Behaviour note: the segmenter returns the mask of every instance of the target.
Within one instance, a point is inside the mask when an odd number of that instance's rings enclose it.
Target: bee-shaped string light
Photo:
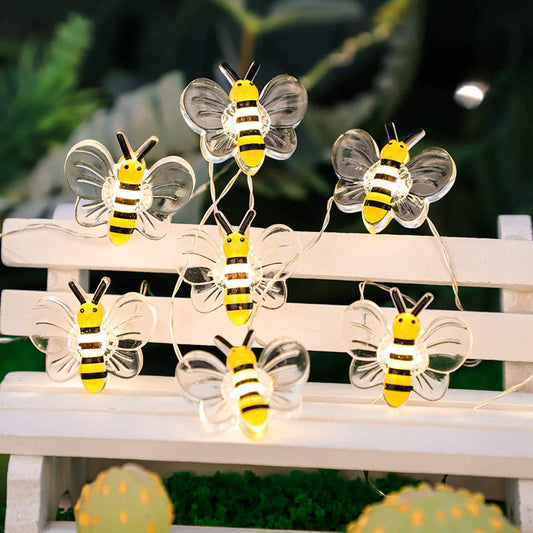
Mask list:
[[[294,128],[301,122],[307,107],[307,93],[302,84],[295,78],[286,74],[276,76],[265,86],[260,94],[253,81],[260,67],[259,63],[253,61],[244,77],[240,77],[227,62],[220,64],[220,69],[231,85],[229,95],[214,81],[204,78],[194,80],[181,92],[180,109],[187,124],[201,136],[200,143],[201,151],[205,159],[211,163],[221,163],[233,156],[242,172],[248,175],[255,175],[262,166],[265,156],[280,160],[288,159],[296,148],[297,143]]]
[[[38,349],[46,354],[46,372],[52,380],[62,382],[69,380],[79,375],[83,385],[88,392],[97,393],[104,388],[109,373],[121,378],[132,378],[139,374],[143,365],[142,348],[151,337],[156,321],[155,309],[143,295],[134,292],[128,293],[118,299],[107,314],[101,301],[110,284],[109,278],[103,277],[92,298],[88,297],[80,286],[74,281],[69,282],[69,287],[80,303],[76,313],[62,300],[55,297],[45,297],[34,304],[27,317],[27,331],[32,342]]]
[[[172,214],[181,208],[190,198],[195,185],[195,177],[193,169],[187,161],[177,156],[170,156],[159,159],[148,171],[144,158],[159,140],[154,135],[146,140],[137,151],[133,151],[123,130],[117,130],[116,134],[123,156],[116,164],[109,152],[101,143],[94,140],[79,141],[69,152],[65,162],[65,174],[68,182],[77,196],[75,211],[76,220],[81,226],[92,227],[108,225],[108,233],[112,242],[118,246],[127,243],[135,230],[151,239],[160,239],[166,234]]]
[[[452,316],[442,316],[433,320],[424,331],[418,315],[433,301],[432,293],[426,293],[409,311],[398,288],[392,288],[390,292],[397,314],[391,325],[379,306],[370,300],[362,299],[349,306],[343,316],[341,324],[341,334],[347,350],[353,358],[349,371],[351,383],[358,388],[365,389],[382,386],[384,399],[391,407],[399,407],[407,401],[411,391],[428,400],[438,400],[446,393],[449,383],[449,374],[460,367],[464,362],[471,349],[472,337],[469,327],[461,320]]]
[[[301,252],[300,242],[294,231],[287,226],[280,224],[272,225],[263,231],[253,246],[249,243],[248,232],[256,212],[250,209],[244,217],[238,229],[234,230],[221,210],[215,213],[215,218],[222,234],[222,243],[215,242],[209,234],[203,230],[193,230],[182,236],[191,243],[186,249],[186,268],[183,275],[184,280],[192,285],[191,296],[192,306],[201,313],[208,313],[224,305],[230,320],[239,327],[247,322],[254,305],[261,301],[263,306],[268,309],[278,309],[285,304],[287,297],[286,280],[294,271],[298,262],[293,258],[298,258]]]
[[[248,438],[254,440],[262,438],[266,431],[271,412],[293,417],[299,414],[302,403],[300,387],[308,379],[310,362],[307,350],[298,342],[286,339],[279,339],[271,342],[263,349],[258,360],[251,348],[254,341],[254,332],[249,330],[241,346],[234,346],[221,336],[215,336],[214,343],[226,357],[226,364],[222,363],[219,358],[207,352],[198,350],[189,353],[177,364],[176,377],[181,387],[190,398],[199,402],[201,420],[209,429],[222,430],[237,424]]]
[[[378,233],[385,229],[393,217],[406,228],[418,228],[427,218],[430,203],[434,202],[444,196],[450,189],[454,183],[456,175],[456,166],[449,153],[441,148],[428,148],[411,160],[410,151],[425,135],[425,131],[421,129],[409,134],[403,141],[399,140],[394,123],[390,122],[385,125],[389,141],[380,152],[374,139],[365,131],[358,129],[350,130],[338,138],[333,147],[332,156],[333,167],[339,179],[334,192],[335,202],[340,210],[349,213],[362,211],[363,221],[368,231],[372,233]]]

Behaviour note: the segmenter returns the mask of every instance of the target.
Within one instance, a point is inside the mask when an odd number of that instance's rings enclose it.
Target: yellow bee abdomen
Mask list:
[[[79,373],[81,377],[82,383],[86,390],[91,393],[98,393],[105,387],[107,376],[102,357],[102,362],[96,363],[83,363],[83,358],[79,368]]]
[[[228,316],[233,323],[239,326],[245,324],[249,317],[253,306],[250,300],[250,296],[248,293],[236,294],[231,294],[232,290],[228,289],[226,292],[224,299],[224,303]]]
[[[136,217],[135,213],[131,214],[114,211],[109,223],[109,236],[112,242],[116,245],[122,245],[129,241],[136,226]],[[135,215],[134,218],[123,218],[124,214],[129,216]]]
[[[257,170],[262,164],[265,157],[265,148],[264,141],[261,135],[241,135],[238,139],[238,146],[239,154],[242,160],[248,167],[253,168],[257,167]]]
[[[244,432],[249,438],[254,439],[261,438],[265,433],[268,415],[268,406],[262,396],[258,393],[254,393],[240,398],[239,403],[239,408],[241,412],[242,420],[241,426]]]
[[[404,404],[407,400],[412,389],[412,379],[410,373],[407,375],[399,375],[395,374],[396,370],[394,368],[390,368],[386,375],[383,383],[384,397],[388,404],[392,407],[398,407]]]
[[[388,195],[370,191],[366,197],[363,204],[363,218],[370,224],[375,224],[382,220],[387,214],[391,207],[391,197]]]

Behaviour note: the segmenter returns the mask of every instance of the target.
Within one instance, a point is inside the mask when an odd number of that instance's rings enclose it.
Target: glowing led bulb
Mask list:
[[[143,159],[159,140],[154,135],[146,140],[136,152],[133,151],[124,132],[118,129],[117,138],[124,156],[115,164],[109,151],[97,141],[87,140],[77,143],[68,153],[65,164],[65,175],[73,191],[78,195],[75,213],[79,225],[90,227],[108,225],[109,237],[114,244],[119,245],[125,244],[136,230],[150,239],[160,239],[166,234],[172,213],[178,210],[189,200],[195,185],[194,171],[187,161],[179,157],[173,156],[162,158],[148,170]]]
[[[461,106],[469,110],[477,108],[483,102],[485,95],[489,88],[486,84],[478,82],[467,82],[458,86],[454,94],[454,100]]]
[[[419,314],[432,302],[433,296],[427,292],[411,310],[407,310],[403,297],[397,288],[392,288],[391,295],[398,314],[390,325],[380,308],[370,300],[359,300],[348,307],[343,316],[341,326],[342,339],[348,352],[353,358],[350,368],[350,379],[353,385],[363,389],[383,386],[383,397],[391,407],[398,407],[407,401],[411,391],[428,400],[438,400],[443,396],[448,388],[450,373],[462,365],[470,352],[472,340],[469,328],[463,321],[451,316],[443,316],[432,321],[426,330],[422,329]]]
[[[389,141],[380,152],[374,139],[365,131],[356,129],[348,131],[337,139],[332,152],[332,162],[339,180],[335,188],[334,199],[340,210],[349,213],[362,211],[363,221],[368,231],[374,234],[382,231],[394,217],[404,227],[413,228],[419,227],[427,218],[430,203],[439,199],[447,193],[455,181],[456,171],[455,163],[449,154],[443,148],[429,148],[410,161],[410,149],[424,137],[425,131],[421,129],[409,134],[403,141],[399,140],[393,123],[389,122],[386,126]]]
[[[252,348],[254,335],[251,329],[240,346],[234,346],[219,335],[213,341],[226,357],[225,366],[216,356],[204,351],[194,351],[187,354],[178,364],[176,370],[176,377],[181,387],[190,398],[200,402],[200,417],[205,426],[210,429],[221,430],[237,424],[246,436],[252,440],[263,438],[266,433],[271,411],[290,416],[298,415],[302,404],[300,386],[308,379],[310,362],[307,350],[299,343],[286,339],[275,340],[265,347],[257,360]]]
[[[296,148],[296,135],[294,129],[301,121],[307,108],[307,93],[302,84],[295,78],[285,74],[276,76],[264,88],[260,95],[254,83],[254,79],[260,67],[259,63],[253,61],[244,77],[240,78],[228,63],[221,63],[220,69],[231,85],[229,95],[217,84],[209,79],[201,78],[190,83],[181,94],[180,109],[187,124],[197,133],[201,135],[200,146],[204,158],[211,163],[220,163],[234,156],[241,170],[246,174],[255,175],[263,164],[265,156],[280,160],[288,159]]]
[[[145,297],[138,293],[127,293],[117,300],[110,311],[106,313],[101,301],[110,283],[109,278],[103,277],[91,300],[74,280],[68,284],[81,305],[75,312],[64,302],[54,297],[45,297],[38,301],[31,309],[27,318],[27,330],[31,340],[38,349],[46,354],[46,371],[52,380],[62,382],[73,378],[79,374],[83,385],[88,392],[99,393],[106,384],[108,372],[124,379],[136,376],[141,370],[143,361],[141,349],[151,336],[155,325],[156,317],[155,310]]]

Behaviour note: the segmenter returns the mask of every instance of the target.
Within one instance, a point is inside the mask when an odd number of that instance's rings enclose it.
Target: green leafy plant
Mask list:
[[[91,40],[91,26],[88,20],[78,15],[72,15],[59,26],[52,42],[41,55],[37,43],[30,42],[24,45],[19,56],[17,66],[8,66],[0,71],[0,157],[3,162],[3,168],[0,189],[5,191],[6,187],[27,170],[53,145],[64,140],[71,131],[98,107],[98,101],[94,91],[86,89],[80,90],[76,88],[80,70]]]

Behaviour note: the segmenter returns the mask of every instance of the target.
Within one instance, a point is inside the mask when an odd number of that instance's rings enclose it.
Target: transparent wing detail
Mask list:
[[[181,388],[189,398],[200,402],[200,415],[203,422],[207,427],[214,429],[222,429],[234,422],[235,413],[230,402],[223,396],[223,385],[227,372],[225,365],[216,356],[200,350],[188,353],[178,364],[176,368],[176,378]]]
[[[228,134],[222,129],[202,133],[200,143],[201,153],[205,159],[212,163],[220,163],[225,161],[231,157],[237,155],[237,143],[235,138]]]
[[[66,178],[73,191],[80,197],[88,199],[102,199],[102,190],[107,179],[115,175],[115,165],[110,153],[101,143],[93,140],[86,140],[78,143],[71,148],[67,155],[64,168]]]
[[[160,159],[155,165],[150,168],[148,175],[144,181],[146,185],[150,187],[152,201],[148,211],[155,216],[161,215],[165,217],[179,210],[190,198],[195,186],[195,176],[194,171],[189,163],[185,160],[176,156],[171,156]]]
[[[417,228],[426,220],[429,208],[429,203],[427,199],[421,198],[409,193],[405,198],[399,200],[392,205],[392,215],[402,226],[409,228]]]
[[[155,326],[156,318],[155,309],[148,299],[138,293],[132,292],[119,297],[102,323],[102,330],[106,335],[108,342],[104,358],[106,369],[111,373],[123,378],[130,378],[136,376],[142,368],[143,361],[141,348],[148,342],[152,335]]]
[[[448,152],[441,148],[429,148],[411,160],[407,166],[412,180],[412,185],[409,193],[422,198],[426,198],[429,203],[433,202],[444,196],[454,184],[456,175],[456,166],[452,158]]]
[[[380,158],[379,150],[373,138],[365,130],[352,129],[339,137],[332,148],[332,163],[339,180],[335,188],[334,197],[336,203],[340,210],[350,213],[360,211],[366,194],[364,177],[366,173]]]
[[[472,344],[472,335],[468,325],[458,318],[451,316],[444,316],[436,319],[431,323],[422,338],[427,350],[429,358],[429,369],[435,372],[448,374],[456,370],[463,364],[470,352]]]
[[[86,199],[78,196],[75,205],[75,218],[79,225],[86,227],[93,227],[108,224],[111,212],[111,211],[103,200],[99,199]]]
[[[307,108],[307,93],[303,85],[294,77],[286,74],[282,74],[275,77],[264,87],[259,97],[259,102],[265,109],[269,115],[271,128],[279,128],[296,127],[302,120]]]
[[[427,400],[434,401],[441,399],[445,394],[449,385],[449,375],[436,372],[427,369],[425,372],[414,377],[412,382],[413,390],[418,395]]]
[[[267,373],[272,381],[272,394],[269,400],[269,408],[284,412],[299,411],[302,400],[299,388],[308,379],[310,366],[309,354],[303,345],[295,341],[287,339],[276,339],[267,345],[262,352],[258,360],[257,366]]]
[[[195,310],[203,314],[212,312],[222,306],[224,301],[224,288],[222,288],[214,282],[208,284],[196,285],[191,288],[191,302]]]
[[[254,303],[262,302],[262,307],[272,310],[276,310],[284,306],[287,300],[287,288],[284,280],[278,281],[271,283],[273,275],[271,272],[270,274],[264,275],[259,283],[253,289],[252,299]]]
[[[384,370],[377,360],[368,359],[364,360],[354,358],[351,363],[349,371],[350,382],[357,388],[366,389],[382,385],[385,377],[385,372]]]
[[[284,160],[289,158],[296,149],[297,145],[297,141],[296,134],[293,128],[281,128],[271,127],[267,134],[264,137],[266,155],[277,160]]]
[[[230,103],[227,93],[216,83],[209,79],[201,78],[193,81],[188,85],[182,93],[180,101],[180,108],[183,116],[186,122],[196,133],[200,134],[205,131],[220,130],[222,122],[222,115]]]
[[[46,371],[52,380],[62,382],[70,379],[77,375],[81,357],[78,353],[78,345],[79,329],[75,320],[74,312],[62,301],[54,297],[45,297],[36,302],[29,312],[27,318],[27,333],[35,347],[46,354]]]
[[[159,213],[155,215],[149,211],[138,212],[138,214],[135,229],[147,238],[154,240],[158,240],[162,238],[167,234],[171,221],[171,216],[165,215]]]
[[[377,356],[377,351],[379,346],[382,341],[388,334],[387,320],[380,308],[373,302],[369,300],[361,300],[353,303],[344,311],[341,321],[341,338],[348,353],[356,359],[367,363],[376,361]]]

